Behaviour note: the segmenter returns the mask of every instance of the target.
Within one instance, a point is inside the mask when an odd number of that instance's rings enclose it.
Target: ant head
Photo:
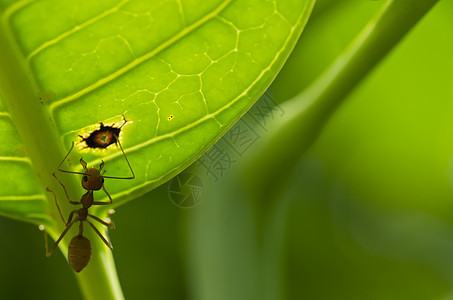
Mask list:
[[[89,190],[99,190],[103,187],[104,179],[99,170],[93,167],[91,168],[86,170],[85,175],[83,175],[82,180],[82,185],[84,189]]]
[[[89,170],[87,167],[87,163],[81,157],[80,162],[85,172],[85,173],[82,178],[82,185],[84,189],[89,190],[99,190],[103,187],[104,179],[100,172],[104,166],[104,162],[102,161],[100,165],[99,170],[93,167],[92,166]]]

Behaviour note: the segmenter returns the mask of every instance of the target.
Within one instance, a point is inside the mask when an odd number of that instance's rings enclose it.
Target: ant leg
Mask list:
[[[113,250],[113,247],[110,242],[108,242],[98,230],[90,221],[86,220],[86,221],[92,228],[95,232],[102,240],[105,244],[110,250]]]
[[[115,229],[115,225],[112,219],[111,222],[112,223],[108,223],[93,215],[89,214],[87,215],[89,216],[103,225],[109,228],[110,229],[114,230]]]
[[[74,142],[73,141],[71,147],[69,151],[64,158],[60,164],[59,163],[58,170],[61,172],[74,174],[87,175],[84,173],[69,171],[61,169],[61,166],[67,158],[72,150],[74,146]]]
[[[61,166],[69,155],[72,150],[74,146],[74,142],[73,141],[71,147],[69,151],[61,162],[58,167],[59,170]]]
[[[111,203],[112,205],[113,201],[110,195],[105,188],[104,184],[103,186],[103,190],[106,194],[108,197],[110,201],[110,205]]]
[[[67,227],[70,222],[71,224],[71,222],[73,218],[74,213],[78,212],[76,211],[78,210],[75,210],[71,212],[69,216],[68,221],[66,224]]]
[[[119,179],[134,179],[135,177],[134,171],[133,170],[126,156],[121,144],[117,135],[114,135],[116,138],[121,150],[128,165],[132,174],[132,176],[128,177],[119,177],[103,176],[104,178]]]
[[[93,205],[109,205],[113,203],[113,201],[110,195],[106,190],[104,186],[102,187],[104,191],[110,200],[109,202],[95,202],[97,201],[93,202],[92,206]]]
[[[68,194],[67,190],[63,183],[58,179],[55,173],[52,174],[54,177],[60,184],[62,186],[68,200],[70,204],[77,205],[82,203],[75,201],[71,201]]]
[[[55,193],[51,190],[49,189],[51,188],[47,188],[47,191],[53,194],[56,206],[59,212],[61,218],[64,224],[67,225],[67,224],[63,216],[59,206],[57,200]],[[46,239],[47,241],[47,236]]]
[[[72,226],[77,220],[78,219],[75,219],[69,224],[60,236],[53,246],[49,252],[47,249],[47,236],[45,237],[46,241],[46,256],[48,257],[52,256],[51,255],[58,245],[63,238]]]

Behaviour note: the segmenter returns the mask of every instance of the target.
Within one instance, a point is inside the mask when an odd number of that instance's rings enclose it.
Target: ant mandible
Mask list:
[[[67,223],[62,214],[54,192],[48,188],[46,189],[52,193],[61,218],[66,227],[49,252],[47,244],[47,235],[45,240],[46,252],[46,256],[50,257],[53,252],[74,223],[80,222],[78,235],[73,238],[70,243],[68,249],[68,260],[74,271],[79,272],[87,265],[91,257],[91,245],[90,240],[83,236],[83,222],[87,222],[94,231],[101,239],[108,248],[112,250],[113,248],[111,244],[88,219],[89,217],[107,227],[111,229],[115,228],[114,223],[108,223],[93,215],[88,213],[88,209],[93,205],[107,205],[112,204],[112,199],[110,195],[104,187],[104,178],[117,179],[134,179],[135,175],[118,138],[116,137],[119,145],[132,174],[130,177],[121,177],[103,176],[101,172],[104,166],[102,159],[99,169],[94,168],[96,167],[87,168],[87,164],[81,157],[80,162],[84,170],[84,173],[65,170],[60,168],[69,155],[75,145],[73,141],[71,148],[58,167],[58,171],[66,173],[77,174],[83,175],[82,180],[82,187],[87,191],[82,197],[80,201],[71,201],[65,186],[57,177],[55,173],[52,174],[62,187],[70,204],[77,205],[82,205],[81,209],[71,211]],[[100,202],[94,201],[93,191],[101,190],[102,189],[109,198],[109,202]],[[74,218],[74,214],[78,215]]]

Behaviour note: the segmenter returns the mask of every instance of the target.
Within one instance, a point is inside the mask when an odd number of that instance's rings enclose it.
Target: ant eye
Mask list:
[[[83,176],[83,181],[86,182],[88,181],[88,177],[86,176],[87,175]]]
[[[101,182],[104,183],[104,179],[105,178],[101,177]]]

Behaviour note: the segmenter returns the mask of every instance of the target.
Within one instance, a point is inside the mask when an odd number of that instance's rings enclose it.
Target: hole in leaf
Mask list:
[[[117,144],[120,133],[122,128],[128,121],[123,117],[123,123],[120,125],[115,124],[105,125],[103,122],[99,123],[100,126],[99,129],[93,131],[84,136],[80,135],[78,136],[83,140],[79,141],[87,148],[94,148],[92,149],[101,148],[106,148],[112,144]]]

